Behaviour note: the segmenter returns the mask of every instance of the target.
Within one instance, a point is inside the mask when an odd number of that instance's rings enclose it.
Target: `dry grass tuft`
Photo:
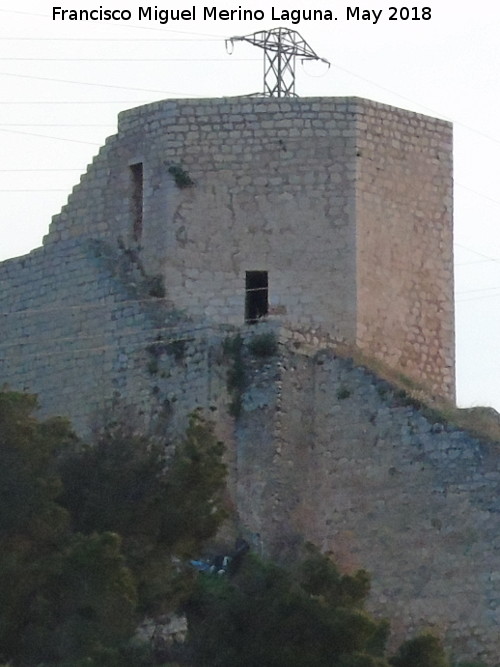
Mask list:
[[[403,404],[411,405],[420,410],[431,421],[450,425],[465,431],[478,438],[500,443],[500,414],[492,407],[481,407],[459,408],[449,401],[433,395],[422,385],[380,360],[368,356],[356,347],[342,344],[335,349],[337,355],[344,358],[350,358],[356,366],[362,366],[391,385],[394,389],[393,396]]]

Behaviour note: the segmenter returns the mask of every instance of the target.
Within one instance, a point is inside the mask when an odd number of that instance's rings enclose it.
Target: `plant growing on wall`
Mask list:
[[[250,353],[259,358],[268,358],[277,354],[278,348],[278,344],[276,336],[272,331],[254,336],[248,343],[248,349]]]
[[[160,273],[156,275],[152,276],[147,279],[147,288],[149,296],[156,298],[164,298],[166,294],[163,277]]]
[[[340,400],[344,400],[350,397],[351,395],[351,391],[347,387],[343,385],[338,389],[337,394],[337,399]]]
[[[179,165],[171,165],[168,169],[168,173],[173,176],[175,184],[178,188],[183,189],[194,186],[194,182],[189,175],[188,172]]]
[[[448,667],[449,664],[445,656],[441,642],[438,638],[430,634],[424,634],[410,640],[405,641],[400,647],[396,655],[389,659],[389,664],[393,667]]]
[[[227,388],[231,398],[229,409],[230,414],[237,419],[240,416],[242,407],[242,397],[246,384],[246,376],[243,355],[243,339],[239,334],[231,338],[227,338],[223,344],[223,349],[224,353],[230,360],[230,367],[227,373]]]
[[[186,354],[188,345],[188,341],[184,339],[177,339],[168,341],[164,341],[160,334],[155,341],[149,344],[146,348],[149,357],[147,365],[147,370],[150,375],[155,375],[159,373],[160,369],[160,362],[164,354],[172,356],[177,363],[181,362],[184,358]]]

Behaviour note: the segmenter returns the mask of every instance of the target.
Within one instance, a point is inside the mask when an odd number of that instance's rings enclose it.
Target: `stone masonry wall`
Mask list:
[[[245,271],[268,270],[270,312],[298,324],[323,323],[338,334],[352,339],[355,334],[355,312],[354,185],[355,181],[354,122],[350,99],[306,100],[187,100],[165,101],[121,113],[117,135],[110,138],[75,190],[60,215],[55,216],[45,243],[56,243],[59,239],[89,236],[140,249],[141,260],[151,274],[163,274],[171,301],[192,315],[227,324],[241,325],[245,316]],[[133,237],[134,223],[133,188],[130,165],[143,163],[142,233],[136,242]],[[178,188],[170,168],[181,168],[193,182],[192,187]]]
[[[452,168],[452,132],[449,123],[372,103],[362,105],[357,136],[358,174],[356,197],[358,313],[357,328],[357,344],[369,354],[383,358],[385,362],[411,377],[419,377],[436,394],[455,400],[455,365],[453,269]]]
[[[149,281],[132,253],[115,251],[107,243],[76,239],[53,244],[0,266],[0,376],[11,388],[39,393],[43,415],[68,414],[83,435],[111,409],[135,409],[148,422],[165,424],[174,436],[182,433],[189,412],[199,406],[217,422],[217,430],[227,443],[231,490],[242,525],[255,549],[264,554],[283,553],[303,537],[334,553],[343,568],[364,567],[373,574],[372,611],[392,619],[395,641],[429,626],[441,633],[457,658],[482,659],[497,666],[500,605],[499,511],[500,459],[496,445],[483,443],[462,432],[429,421],[372,374],[336,357],[333,349],[322,350],[319,335],[280,330],[281,354],[272,358],[246,357],[247,374],[241,415],[236,422],[228,414],[227,371],[231,364],[222,342],[237,331],[187,319],[163,299],[149,295]],[[271,323],[245,328],[246,338],[266,332]]]
[[[48,246],[70,238],[96,238],[137,251],[148,273],[163,275],[171,301],[192,316],[217,323],[242,325],[245,315],[245,272],[268,271],[270,316],[295,327],[319,326],[332,335],[357,344],[428,385],[437,393],[454,399],[453,277],[451,271],[451,128],[448,123],[357,98],[309,98],[301,99],[232,99],[166,100],[121,113],[117,135],[110,137],[53,222],[45,242]],[[141,163],[143,181],[138,191],[131,168]],[[185,177],[184,187],[177,186],[172,169]]]
[[[364,567],[373,573],[372,610],[393,619],[396,640],[429,624],[442,632],[458,657],[482,658],[497,664],[500,581],[498,525],[500,466],[495,447],[430,422],[369,373],[335,357],[332,349],[320,352],[320,333],[329,337],[329,348],[343,338],[432,386],[435,392],[453,397],[453,357],[450,184],[450,125],[362,100],[340,98],[293,100],[182,100],[161,102],[121,114],[118,133],[107,141],[53,223],[43,248],[0,265],[0,379],[11,388],[39,393],[43,415],[67,414],[83,435],[111,409],[131,411],[180,435],[190,411],[199,407],[211,414],[228,445],[231,490],[241,519],[255,547],[263,553],[281,552],[303,536],[334,553],[344,567]],[[274,359],[247,358],[248,383],[242,398],[242,414],[236,422],[228,415],[227,359],[222,341],[244,323],[245,271],[269,271],[270,322],[244,329],[247,337],[282,323],[282,353]],[[143,163],[142,218],[138,226],[132,165]],[[182,168],[194,184],[183,189],[177,186],[170,167]]]
[[[63,415],[70,417],[78,432],[85,435],[113,412],[132,414],[148,423],[169,416],[169,429],[176,435],[183,431],[189,412],[199,407],[207,407],[218,400],[221,383],[217,377],[217,368],[212,362],[212,347],[220,347],[221,330],[216,332],[204,324],[187,319],[167,305],[164,299],[151,296],[149,279],[138,268],[128,253],[120,253],[103,242],[76,239],[65,241],[34,251],[27,256],[1,263],[0,270],[0,376],[2,385],[11,389],[38,394],[42,416]]]
[[[296,344],[282,348],[282,354],[272,362],[249,364],[249,389],[244,401],[246,408],[236,431],[236,455],[238,463],[238,508],[256,549],[277,555],[286,552],[301,538],[310,540],[326,551],[332,551],[339,564],[348,570],[363,567],[373,575],[369,607],[375,614],[391,619],[393,644],[428,628],[443,636],[454,659],[484,660],[488,665],[499,665],[500,579],[500,443],[481,442],[462,431],[428,419],[391,386],[331,351]]]

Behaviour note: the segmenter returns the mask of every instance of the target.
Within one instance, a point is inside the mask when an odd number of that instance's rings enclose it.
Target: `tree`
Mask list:
[[[366,570],[359,570],[353,575],[341,575],[335,564],[328,556],[323,554],[313,545],[309,543],[305,545],[306,557],[299,563],[298,572],[298,578],[302,587],[311,595],[323,600],[327,604],[339,607],[362,608],[370,589],[370,578]]]
[[[37,420],[32,414],[36,407],[36,397],[8,392],[0,393],[0,660],[24,667],[53,663],[64,667],[120,667],[153,664],[138,648],[127,644],[142,613],[174,609],[190,592],[194,574],[183,559],[200,548],[201,542],[215,531],[224,515],[223,502],[225,468],[222,462],[222,446],[214,437],[212,429],[194,415],[184,439],[169,457],[164,443],[159,443],[117,424],[105,427],[93,445],[79,442],[67,421],[61,419]]]
[[[399,649],[397,653],[389,662],[394,667],[448,667],[448,662],[445,656],[443,648],[439,639],[433,635],[429,634],[424,634],[412,639],[404,642]]]
[[[120,535],[123,541],[122,550],[137,582],[140,608],[144,613],[157,613],[174,609],[190,590],[194,572],[184,566],[189,557],[199,553],[203,541],[214,534],[225,515],[224,498],[226,469],[222,461],[223,446],[215,437],[211,427],[195,413],[191,418],[185,437],[168,458],[166,445],[120,424],[113,424],[103,429],[95,443],[75,448],[63,458],[60,466],[64,487],[61,502],[70,514],[73,530],[88,534],[94,531],[111,531]]]
[[[99,661],[103,655],[119,655],[121,645],[127,641],[134,631],[136,600],[135,583],[120,551],[120,538],[114,533],[102,533],[89,536],[79,534],[69,535],[65,547],[54,555],[53,566],[47,573],[32,602],[30,619],[23,629],[23,649],[19,656],[22,664],[37,665],[42,661],[51,664],[72,663],[86,659],[96,664],[106,664]]]
[[[382,658],[387,632],[387,623],[374,621],[361,608],[360,596],[331,596],[320,589],[319,581],[311,573],[320,570],[327,573],[326,591],[331,591],[331,582],[344,580],[345,589],[358,587],[347,583],[348,576],[341,577],[329,558],[316,553],[312,556],[314,563],[303,562],[298,570],[307,573],[301,580],[296,574],[271,563],[265,563],[249,555],[233,579],[210,577],[200,578],[198,588],[187,607],[190,626],[190,639],[195,665],[210,665],[214,667],[227,667],[236,664],[242,667],[256,667],[264,664],[269,667],[332,667],[388,667],[388,663]]]
[[[187,606],[190,629],[189,645],[194,666],[229,667],[236,664],[243,667],[342,667],[449,667],[440,640],[426,633],[403,643],[395,656],[387,660],[384,656],[390,627],[386,620],[377,621],[362,609],[369,591],[369,577],[363,569],[351,575],[342,575],[332,560],[311,545],[306,545],[304,558],[287,570],[249,555],[234,578],[204,576],[199,579],[198,586]]]
[[[62,419],[52,419],[40,423],[31,415],[36,407],[36,397],[9,392],[0,394],[0,454],[2,462],[0,469],[0,535],[2,541],[23,537],[25,542],[52,542],[65,526],[66,514],[55,501],[62,487],[55,465],[57,452],[74,439],[69,424]]]
[[[154,664],[154,658],[130,641],[139,616],[174,610],[183,602],[190,619],[190,664],[217,667],[304,667],[448,667],[439,639],[427,634],[403,643],[396,655],[387,662],[384,656],[389,624],[373,619],[362,609],[371,584],[366,571],[342,575],[331,560],[309,544],[301,561],[288,570],[250,555],[232,577],[196,576],[186,564],[187,557],[199,553],[205,540],[214,534],[224,516],[225,467],[222,461],[222,448],[210,426],[194,414],[183,441],[175,448],[115,423],[104,428],[92,445],[79,442],[67,421],[60,419],[38,420],[33,415],[37,403],[34,396],[5,392],[0,394],[0,660],[17,667],[56,665],[60,667],[139,667]]]
[[[105,646],[122,640],[129,634],[134,606],[134,587],[119,551],[119,538],[115,535],[106,534],[87,537],[71,534],[68,512],[57,502],[62,486],[57,470],[58,453],[77,442],[68,422],[60,419],[38,421],[31,415],[36,407],[36,397],[9,392],[0,395],[0,657],[17,665],[37,665],[43,662],[58,663],[63,659],[89,656],[89,646]],[[102,622],[110,610],[114,610],[112,619]]]

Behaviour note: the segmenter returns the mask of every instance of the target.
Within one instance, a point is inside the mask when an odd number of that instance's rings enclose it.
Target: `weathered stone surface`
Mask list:
[[[268,270],[270,311],[282,322],[301,327],[319,326],[333,336],[348,340],[426,384],[435,393],[454,399],[454,350],[452,244],[452,127],[443,121],[357,98],[308,98],[288,100],[166,100],[121,113],[117,134],[107,141],[58,216],[54,216],[45,244],[87,236],[137,249],[144,266],[150,275],[163,274],[170,299],[192,316],[239,326],[245,314],[245,270]],[[143,164],[142,215],[140,230],[135,227],[131,165]],[[194,185],[178,189],[170,168],[182,168]]]
[[[232,497],[249,540],[262,553],[282,552],[303,536],[334,552],[344,568],[364,567],[373,573],[372,610],[393,619],[396,640],[428,625],[442,632],[457,657],[497,661],[500,583],[500,463],[496,448],[427,418],[397,400],[390,387],[351,362],[334,357],[339,340],[355,345],[451,399],[454,395],[454,353],[451,212],[451,128],[449,123],[355,98],[279,100],[169,100],[122,113],[117,134],[109,138],[51,226],[44,247],[0,265],[0,378],[12,388],[39,393],[43,415],[67,414],[83,434],[109,410],[123,410],[178,435],[184,430],[189,412],[201,406],[213,419],[226,444]],[[234,360],[223,341],[241,330],[245,339],[265,331],[268,326],[280,337],[280,354],[272,360],[245,357],[246,378],[240,389],[241,414],[236,423],[227,410],[236,397],[226,378]],[[269,323],[244,327],[246,271],[269,272]],[[130,166],[142,162],[142,216],[139,221]],[[180,168],[194,185],[178,188],[171,167]]]
[[[500,619],[500,503],[500,444],[481,441],[456,428],[430,422],[416,409],[404,404],[404,398],[373,375],[326,350],[313,355],[285,347],[278,364],[279,383],[272,379],[272,370],[268,370],[268,407],[257,414],[244,412],[236,432],[236,455],[238,463],[238,507],[250,533],[259,535],[254,544],[268,553],[279,554],[291,548],[299,535],[332,552],[346,570],[363,567],[372,573],[373,585],[369,605],[374,613],[391,618],[394,643],[411,634],[430,628],[441,634],[457,659],[480,659],[497,666],[500,649],[497,630]],[[267,382],[260,372],[252,382],[263,396]]]

